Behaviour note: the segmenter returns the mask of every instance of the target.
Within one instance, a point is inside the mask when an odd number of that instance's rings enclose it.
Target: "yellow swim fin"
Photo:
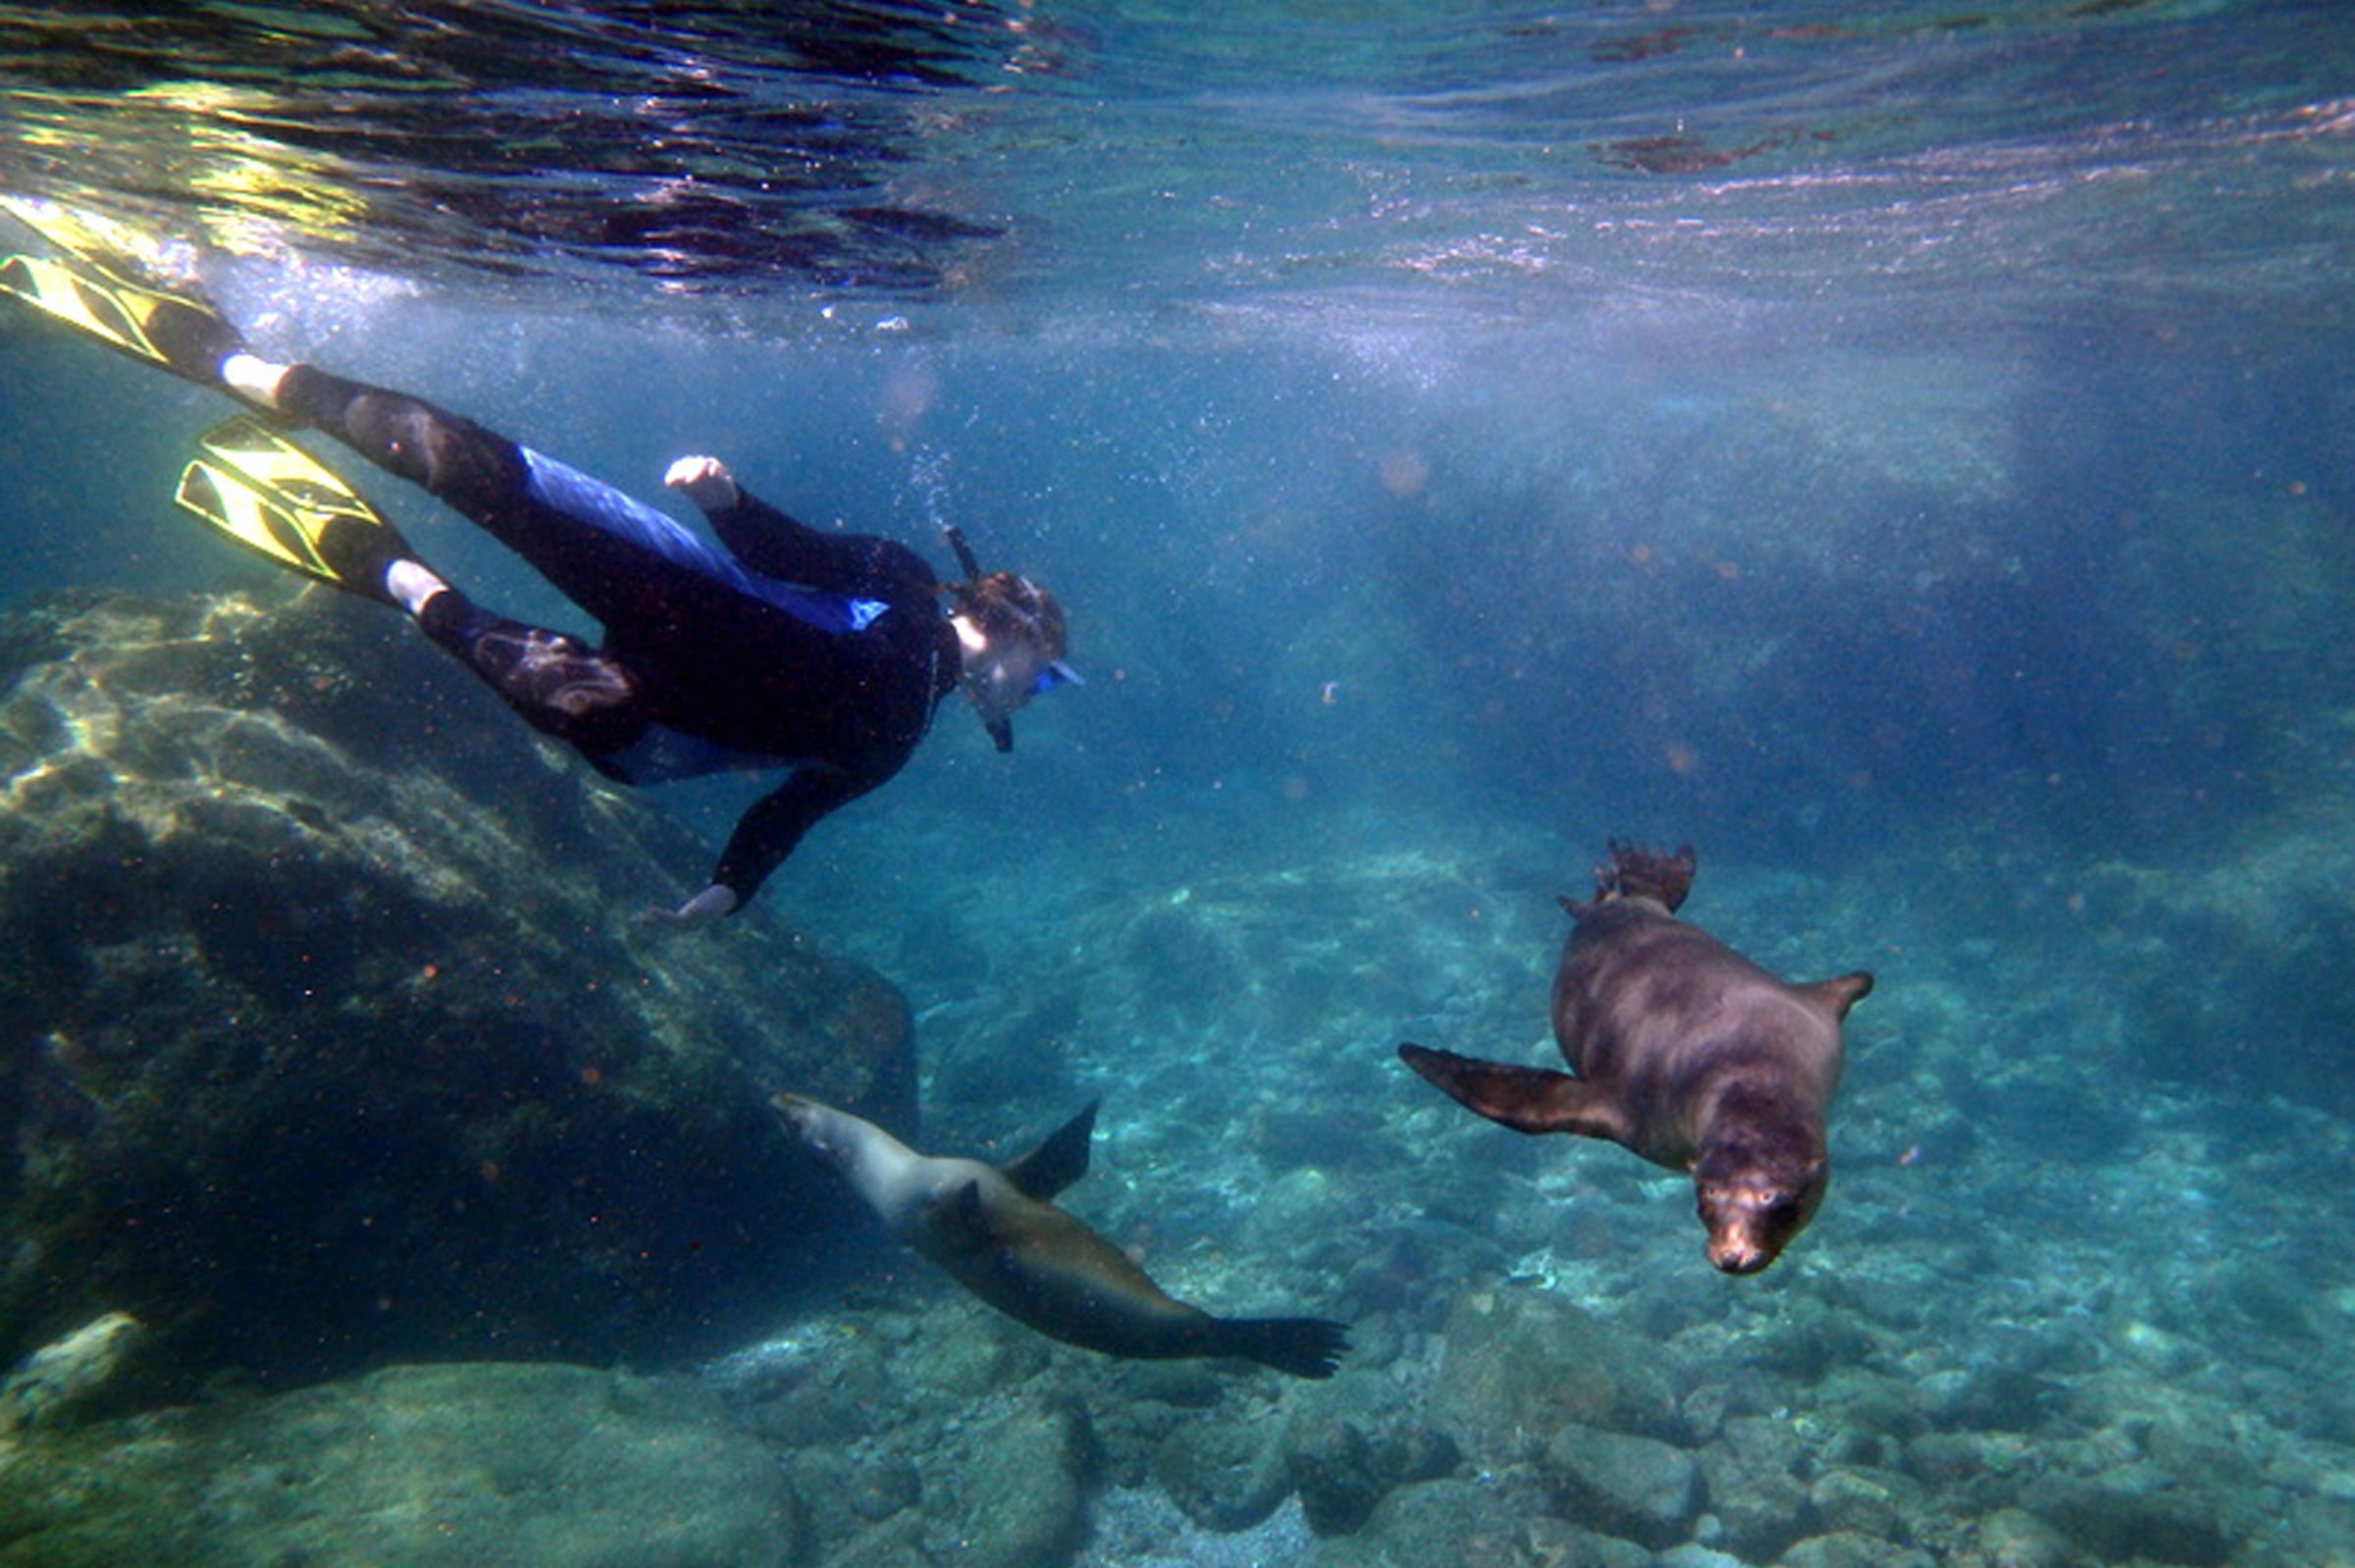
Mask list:
[[[176,501],[238,544],[290,569],[373,599],[387,599],[380,572],[389,559],[408,552],[398,533],[342,480],[285,436],[242,414],[211,430],[199,440],[199,454],[182,472]]]
[[[160,248],[122,225],[44,202],[0,195],[0,208],[66,254],[61,258],[14,254],[0,261],[0,289],[118,350],[206,385],[217,385],[220,360],[243,347],[241,336],[201,296],[159,282]]]
[[[39,235],[49,245],[78,260],[99,267],[128,282],[153,281],[166,275],[170,269],[165,246],[148,235],[122,222],[46,199],[0,193],[0,211]]]

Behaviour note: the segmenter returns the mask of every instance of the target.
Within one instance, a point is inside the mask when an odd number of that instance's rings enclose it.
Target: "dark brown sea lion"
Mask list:
[[[789,1093],[772,1102],[804,1146],[836,1168],[888,1228],[990,1306],[1052,1337],[1117,1356],[1139,1358],[1239,1357],[1308,1380],[1331,1377],[1347,1341],[1343,1325],[1315,1319],[1220,1319],[1168,1296],[1111,1241],[1048,1201],[1086,1173],[1096,1106],[1091,1105],[1034,1150],[1002,1168],[968,1159],[922,1155],[864,1119]]]
[[[1690,845],[1667,857],[1613,841],[1591,903],[1560,900],[1575,921],[1553,982],[1551,1008],[1557,1043],[1575,1073],[1480,1061],[1405,1043],[1399,1055],[1416,1071],[1471,1110],[1525,1133],[1565,1132],[1616,1141],[1652,1163],[1693,1172],[1710,1262],[1730,1274],[1763,1270],[1812,1218],[1829,1180],[1824,1118],[1842,1067],[1841,1019],[1874,982],[1860,971],[1800,987],[1786,984],[1675,914],[1688,893],[1697,861]]]

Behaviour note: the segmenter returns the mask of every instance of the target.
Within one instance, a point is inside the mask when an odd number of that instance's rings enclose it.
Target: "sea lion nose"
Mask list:
[[[1737,1238],[1721,1238],[1712,1242],[1707,1250],[1711,1262],[1721,1271],[1733,1275],[1747,1275],[1762,1269],[1770,1260],[1764,1249]]]

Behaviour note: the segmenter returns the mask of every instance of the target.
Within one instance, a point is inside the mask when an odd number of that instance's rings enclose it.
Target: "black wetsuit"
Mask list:
[[[791,766],[790,776],[741,817],[710,878],[746,902],[817,819],[897,774],[961,676],[960,645],[939,604],[936,574],[914,550],[877,537],[821,533],[748,496],[707,517],[727,554],[665,515],[597,481],[461,418],[407,396],[294,366],[280,389],[280,405],[392,473],[422,486],[499,539],[604,627],[602,647],[494,615],[453,590],[435,595],[417,616],[427,635],[461,658],[534,725],[572,744],[604,773],[629,783],[652,783],[731,769]],[[380,557],[345,574],[367,592],[405,547],[389,528],[371,546]]]

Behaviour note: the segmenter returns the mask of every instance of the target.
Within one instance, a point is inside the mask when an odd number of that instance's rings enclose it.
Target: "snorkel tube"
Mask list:
[[[942,534],[951,549],[968,583],[977,582],[983,576],[976,556],[959,526],[950,522],[942,522],[940,526]]]

